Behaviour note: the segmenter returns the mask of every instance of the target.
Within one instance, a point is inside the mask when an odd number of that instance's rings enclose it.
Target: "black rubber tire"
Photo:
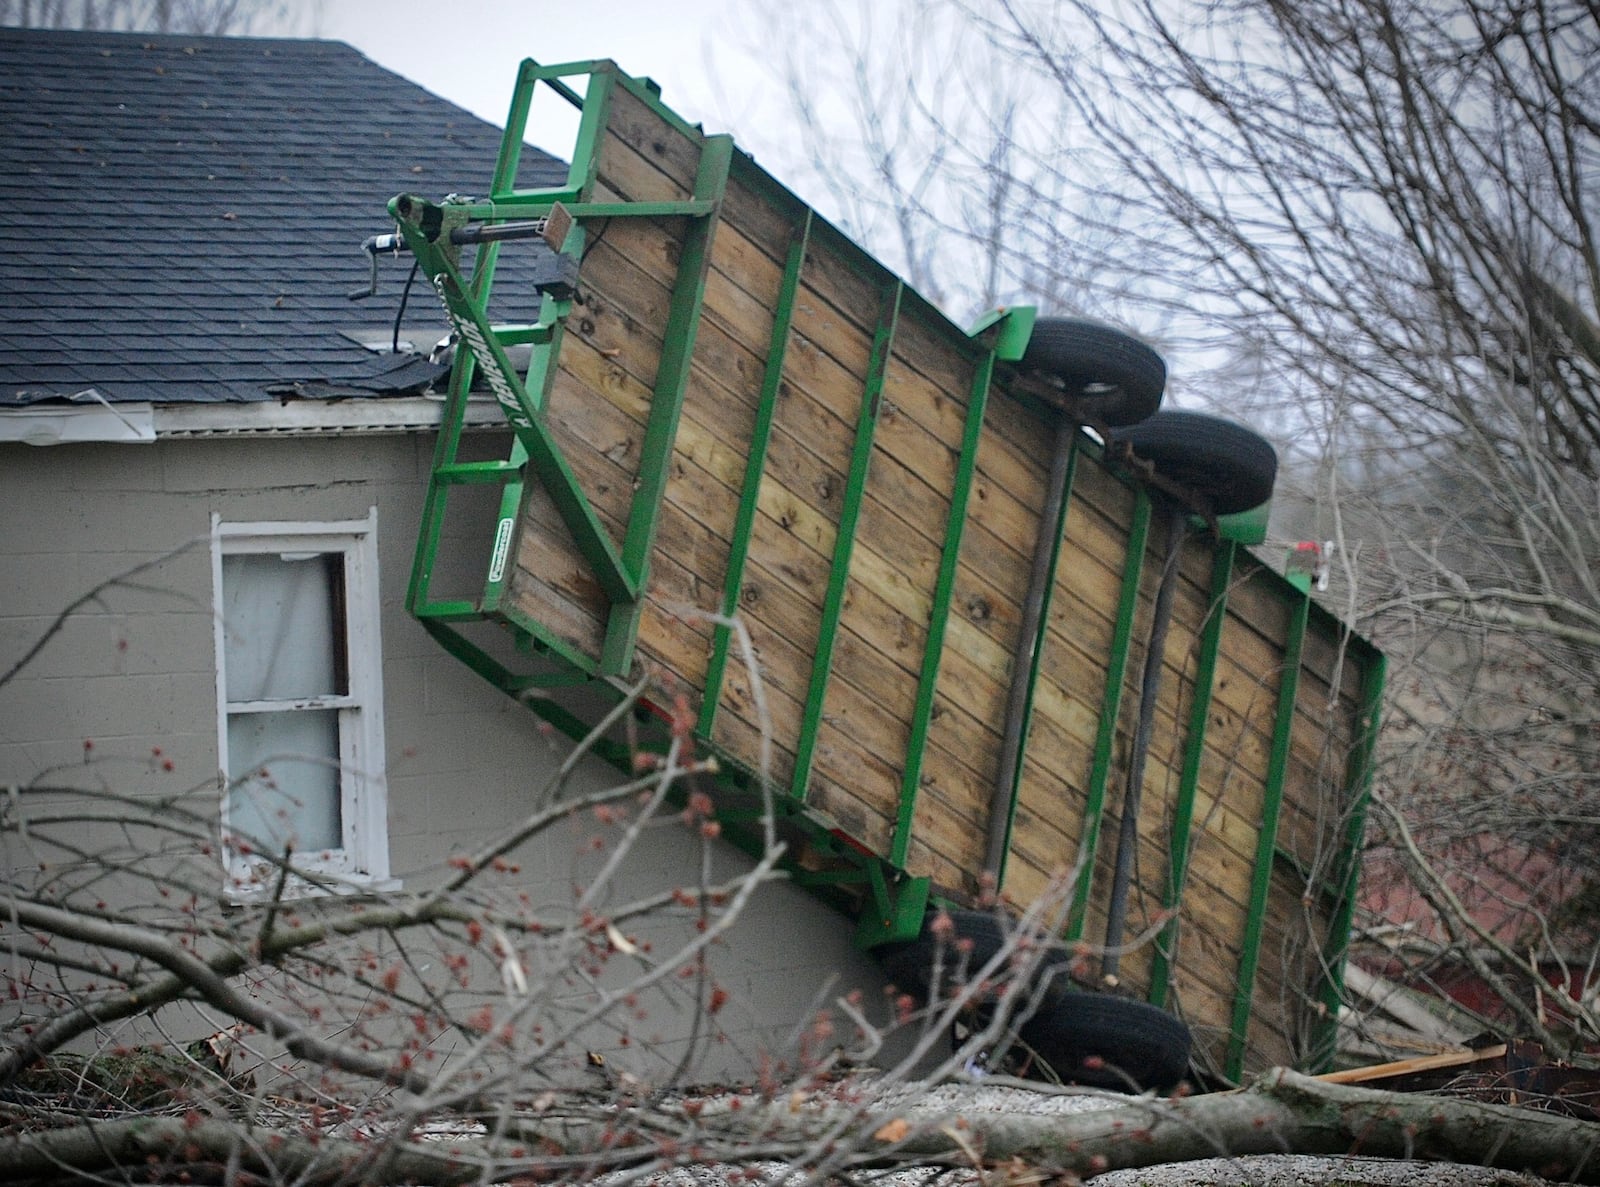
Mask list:
[[[1147,418],[1159,408],[1166,381],[1166,366],[1159,352],[1123,331],[1103,323],[1077,318],[1041,318],[1036,322],[1019,366],[1059,379],[1067,394],[1077,399],[1086,414],[1102,424],[1113,427],[1131,425]]]
[[[1181,1020],[1154,1006],[1134,1000],[1074,990],[1057,982],[1050,985],[1038,1010],[1019,1027],[1019,1039],[1064,1082],[1122,1091],[1171,1090],[1187,1073],[1192,1042],[1190,1031]]]
[[[1207,497],[1215,515],[1231,514],[1260,506],[1272,497],[1278,462],[1275,448],[1252,429],[1220,417],[1181,409],[1158,412],[1141,423],[1120,428],[1113,433],[1113,441],[1129,445],[1137,457],[1151,463],[1158,475]]]
[[[931,929],[935,911],[927,913],[919,936],[915,940],[877,946],[870,951],[890,981],[902,990],[923,1001],[927,999],[936,958],[940,959],[941,976],[947,980],[953,976],[974,973],[985,966],[1002,948],[1010,937],[1010,931],[994,913],[968,910],[949,910],[957,940],[968,939],[974,944],[970,955],[963,956],[953,945],[940,953],[940,946]],[[1055,949],[1043,954],[1039,972],[1068,962],[1071,958],[1064,950]]]
[[[960,967],[973,972],[981,968],[996,955],[1005,942],[1006,936],[995,914],[975,911],[953,910],[949,912],[954,923],[956,938],[973,940],[973,951],[963,959],[953,945],[940,952],[940,946],[931,929],[931,923],[937,912],[930,911],[925,917],[919,934],[914,940],[877,946],[870,951],[890,981],[903,991],[923,1001],[927,999],[936,958],[941,962],[942,976],[948,980]]]

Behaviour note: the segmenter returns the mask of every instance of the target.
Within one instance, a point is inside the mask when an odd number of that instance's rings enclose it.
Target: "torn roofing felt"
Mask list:
[[[61,401],[91,389],[107,400],[178,403],[377,396],[418,392],[443,370],[414,355],[375,353],[354,339],[389,344],[410,260],[381,260],[378,296],[354,303],[348,297],[371,279],[362,241],[388,229],[385,203],[405,189],[436,195],[488,186],[499,147],[500,130],[335,42],[11,29],[0,29],[0,140],[7,165],[0,178],[7,217],[0,224],[0,407]],[[445,333],[445,321],[430,291],[414,287],[398,335],[424,356]],[[563,184],[565,165],[528,147],[517,182],[522,187]]]

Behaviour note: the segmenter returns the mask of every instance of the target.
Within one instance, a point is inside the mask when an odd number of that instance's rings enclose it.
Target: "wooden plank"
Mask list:
[[[1359,706],[1361,689],[1365,674],[1365,662],[1358,652],[1349,647],[1340,632],[1322,627],[1314,619],[1303,644],[1302,664],[1306,672],[1314,677],[1323,688],[1330,689],[1337,673],[1339,680],[1339,698],[1349,702],[1353,709]]]
[[[786,782],[792,770],[795,739],[798,735],[803,712],[803,701],[792,693],[782,678],[783,658],[759,621],[747,620],[746,627],[757,654],[761,696],[766,707],[772,745],[780,754],[782,769],[781,779]],[[761,716],[759,704],[745,664],[729,664],[711,740],[737,760],[754,769],[758,765],[761,751]]]
[[[1105,670],[1083,662],[1077,653],[1057,650],[1047,638],[1045,656],[1052,678],[1040,681],[1036,690],[1034,710],[1035,727],[1043,737],[1053,739],[1049,762],[1052,767],[1066,754],[1091,756],[1102,712]],[[1081,773],[1086,785],[1088,771],[1086,767]]]
[[[815,760],[813,802],[859,841],[887,852],[973,369],[964,341],[934,315],[912,307],[891,352]],[[837,525],[883,277],[856,248],[825,230],[806,257],[740,605],[761,657],[780,778],[789,779]],[[692,689],[703,679],[711,629],[695,610],[717,604],[793,218],[757,180],[756,166],[737,158],[710,261],[705,306],[660,520],[650,598],[640,620],[640,650],[667,680]],[[1049,455],[1052,417],[1005,390],[1001,380],[986,414],[908,854],[908,868],[950,886],[975,891],[1003,711]],[[1248,559],[1239,565],[1210,712],[1185,892],[1176,999],[1196,1022],[1226,1037],[1289,606],[1277,579]],[[1085,452],[1078,468],[1019,790],[1010,892],[1044,894],[1076,852],[1135,491]],[[615,220],[592,228],[584,305],[575,310],[549,410],[553,428],[582,460],[573,467],[613,531],[626,517],[685,220]],[[1157,923],[1168,857],[1161,824],[1172,811],[1193,693],[1196,642],[1210,610],[1210,547],[1198,540],[1185,551],[1154,720],[1132,920],[1136,928]],[[1338,835],[1337,800],[1326,795],[1355,731],[1360,682],[1335,678],[1337,643],[1313,634],[1291,736],[1283,843],[1302,863]],[[687,196],[700,148],[632,95],[623,94],[602,156],[604,186],[632,197]],[[531,498],[514,590],[543,599],[574,640],[592,640],[603,606],[547,500]],[[758,716],[746,672],[731,664],[714,740],[747,762],[759,752]],[[1291,880],[1276,876],[1267,921],[1271,942],[1315,941]],[[1297,966],[1259,981],[1284,1004],[1259,1010],[1253,1022],[1275,1044],[1295,1026]],[[1137,612],[1130,678],[1135,681],[1160,557],[1148,558]],[[1129,984],[1142,984],[1150,969],[1148,949],[1123,964]],[[1117,736],[1116,785],[1135,705],[1129,696]],[[1102,924],[1104,903],[1095,899],[1090,926]],[[1113,846],[1101,847],[1099,889]]]
[[[961,810],[972,821],[985,821],[1000,745],[1000,734],[992,727],[996,719],[968,697],[953,699],[948,691],[940,691],[935,697],[921,775],[920,793],[935,790],[944,800],[964,806]],[[961,688],[957,664],[948,664],[941,676],[941,687]]]
[[[1247,1040],[1251,1056],[1262,1063],[1297,1064],[1308,1054],[1311,1036],[1321,1016],[1313,997],[1323,976],[1322,955],[1328,921],[1326,915],[1316,913],[1316,900],[1312,900],[1309,909],[1303,905],[1303,887],[1282,862],[1274,866],[1268,913],[1262,929],[1263,952],[1267,954],[1258,971]]]
[[[793,229],[803,218],[807,208],[800,200],[777,184],[746,155],[736,149],[723,199],[722,217],[744,237],[762,249],[781,270]]]
[[[779,234],[764,241],[759,238],[763,230],[748,231],[734,220],[729,194],[721,208],[710,260],[716,278],[714,286],[708,279],[706,305],[729,310],[754,306],[771,312],[777,306],[782,286],[786,256],[795,229],[785,225]],[[751,346],[759,345],[759,338],[744,339]]]
[[[1047,474],[1055,436],[1056,415],[1053,410],[1040,409],[1013,394],[1002,379],[991,393],[986,412],[986,426],[995,440],[996,447],[1004,460],[996,470],[997,477],[1009,488],[1019,491],[1034,483],[1042,484]]]
[[[804,290],[810,297],[808,315],[819,320],[815,323],[837,325],[845,338],[855,339],[863,337],[870,341],[876,325],[880,289],[890,278],[890,273],[853,243],[825,223],[813,230],[813,252],[808,256]],[[859,373],[866,374],[864,364]],[[831,333],[823,341],[831,340]]]
[[[611,89],[606,132],[599,145],[597,177],[605,186],[630,201],[672,201],[690,198],[700,156],[700,144],[689,139],[621,85]]]
[[[807,803],[808,808],[822,811],[835,821],[839,830],[877,854],[886,852],[891,844],[893,823],[865,809],[859,800],[844,790],[843,786],[826,773],[831,764],[826,740],[819,739],[814,755],[816,764],[813,769]]]
[[[821,594],[827,575],[827,564],[815,554],[798,550],[779,558],[775,567],[764,550],[751,549],[741,590],[739,615],[748,623],[754,636],[760,627],[758,643],[769,679],[803,700],[809,680],[810,658],[815,652]],[[785,734],[786,745],[792,743],[792,736]]]
[[[511,573],[505,593],[508,603],[529,619],[540,623],[586,656],[597,659],[604,628],[604,595],[546,492],[537,482],[527,484],[519,516]]]
[[[1312,771],[1291,760],[1286,783],[1291,794],[1285,796],[1277,844],[1278,848],[1291,856],[1304,869],[1319,869],[1325,878],[1334,878],[1337,866],[1329,860],[1334,852],[1344,844],[1347,804],[1341,784],[1330,772]]]
[[[914,835],[908,853],[907,868],[922,871],[920,875],[929,877],[934,887],[941,893],[959,896],[972,896],[978,892],[977,880],[970,867],[959,865],[932,851]]]
[[[717,324],[742,348],[760,360],[764,371],[773,317],[783,274],[775,269],[758,273],[754,266],[745,274],[741,258],[765,261],[766,257],[731,231],[723,238],[726,225],[720,226],[712,249],[702,312],[703,318]]]
[[[593,333],[586,321],[608,310],[623,316],[622,331],[600,345],[610,349],[629,349],[635,335],[646,334],[643,353],[658,356],[670,309],[671,293],[677,278],[678,260],[689,224],[686,218],[613,218],[600,223],[598,229],[591,231],[591,241],[580,268],[579,293],[583,302],[576,317],[568,317],[567,329],[583,339]],[[653,373],[645,377],[647,386],[653,385]]]
[[[932,852],[944,866],[962,871],[957,884],[964,893],[975,894],[978,889],[977,875],[982,869],[983,832],[962,824],[963,813],[953,810],[944,785],[939,783],[925,783],[919,794],[916,806],[911,853]],[[908,853],[908,870],[931,877],[933,870],[911,867]]]
[[[957,337],[951,333],[952,328],[940,318],[918,307],[911,307],[902,311],[901,325],[897,332],[898,348],[908,365],[933,389],[948,392],[959,392],[963,398],[970,389],[970,380],[975,364],[975,355],[962,348],[967,342],[965,333]],[[958,428],[949,440],[960,441]]]
[[[802,493],[811,483],[796,487],[778,483],[769,472],[763,479],[758,492],[758,508],[776,532],[760,532],[752,542],[752,553],[769,559],[769,566],[774,572],[815,574],[819,562],[824,576],[831,564],[831,552],[839,523],[828,507]],[[810,578],[803,583],[808,592],[821,598],[826,589],[825,575],[820,591]],[[805,459],[795,459],[797,464]]]
[[[740,665],[729,665],[723,688],[722,710],[718,713],[713,727],[712,742],[723,754],[735,756],[735,761],[755,774],[760,774],[760,757],[764,752],[756,707],[744,667]],[[769,774],[776,794],[788,785],[793,775],[795,756],[793,749],[775,741],[768,752],[771,763]],[[790,711],[798,723],[801,710],[797,703],[773,699],[769,694],[768,705],[771,720],[775,728],[781,726]],[[793,737],[799,728],[795,726],[784,731],[785,736]]]
[[[1510,1050],[1506,1043],[1472,1050],[1444,1053],[1325,1073],[1314,1077],[1327,1083],[1346,1084],[1361,1084],[1424,1072],[1468,1067],[1479,1063],[1488,1063],[1505,1058]]]
[[[888,649],[879,645],[879,640],[863,634],[864,623],[859,616],[842,620],[836,644],[834,672],[839,681],[855,690],[858,699],[864,702],[868,719],[878,724],[874,732],[863,732],[862,743],[898,765],[903,764],[909,735],[909,726],[916,693],[915,674]],[[892,816],[899,792],[898,783],[892,788],[880,789],[880,793],[888,799],[881,809]],[[825,702],[825,717],[844,719],[844,708]],[[913,640],[908,650],[920,651]],[[856,588],[863,599],[870,595]]]

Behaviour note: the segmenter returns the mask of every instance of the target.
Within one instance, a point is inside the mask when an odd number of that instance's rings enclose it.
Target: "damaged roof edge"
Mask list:
[[[230,438],[269,436],[337,436],[429,431],[439,427],[444,405],[441,397],[411,396],[380,399],[265,401],[248,403],[173,404],[129,403],[89,407],[59,405],[0,409],[0,441],[41,446],[82,443],[149,443],[157,440],[201,437]],[[504,424],[504,415],[493,399],[470,400],[465,413],[465,428],[482,430]]]

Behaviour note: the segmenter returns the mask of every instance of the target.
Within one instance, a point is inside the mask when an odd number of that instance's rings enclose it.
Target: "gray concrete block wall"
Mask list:
[[[360,520],[377,505],[391,856],[394,871],[414,889],[435,876],[450,856],[503,833],[525,815],[569,744],[444,652],[403,609],[432,442],[425,434],[376,437],[161,441],[152,445],[0,446],[0,565],[0,673],[8,669],[68,605],[108,579],[172,551],[134,585],[112,587],[77,609],[28,667],[0,691],[0,786],[29,783],[53,767],[61,777],[105,778],[136,794],[168,794],[177,786],[215,788],[217,762],[212,583],[208,538],[213,511],[234,522]],[[880,1003],[882,982],[870,961],[851,947],[851,922],[789,885],[765,886],[732,938],[711,953],[712,974],[733,994],[705,1048],[698,1074],[748,1076],[807,1024],[812,1009],[853,987]],[[520,856],[529,897],[558,910],[593,860],[583,853],[593,828],[562,827]],[[623,891],[671,888],[698,877],[698,837],[671,823],[653,831],[629,861]],[[687,1045],[688,1013],[667,1011],[648,1035],[656,1065]],[[717,841],[714,862],[719,878],[750,867],[747,858]],[[583,769],[578,785],[594,789],[616,781],[617,772],[595,761]],[[624,1063],[641,1049],[615,1048]]]

